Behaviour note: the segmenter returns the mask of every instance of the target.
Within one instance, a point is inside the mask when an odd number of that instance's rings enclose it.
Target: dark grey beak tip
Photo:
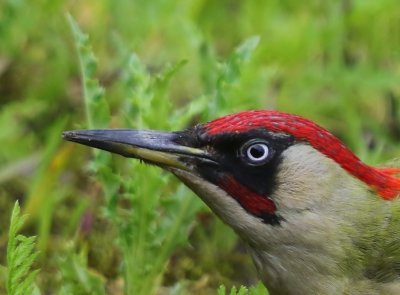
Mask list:
[[[69,141],[75,142],[79,143],[84,144],[87,142],[91,142],[92,140],[96,139],[90,132],[90,130],[76,130],[72,131],[64,131],[62,134],[62,139]]]
[[[64,131],[62,134],[62,139],[67,140],[68,140],[74,136],[74,132],[72,131]]]
[[[64,131],[62,134],[62,138],[63,140],[72,141],[74,142],[78,140],[79,139],[84,139],[84,136],[80,135],[79,132],[73,131]],[[90,142],[90,139],[89,140]]]

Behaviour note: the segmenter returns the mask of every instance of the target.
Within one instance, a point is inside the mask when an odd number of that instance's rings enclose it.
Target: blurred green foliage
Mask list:
[[[36,276],[39,270],[31,270],[32,265],[39,254],[35,249],[36,240],[36,236],[27,237],[18,233],[25,221],[26,215],[20,216],[20,209],[18,201],[16,201],[11,216],[10,227],[8,236],[7,251],[7,284],[6,282],[7,293],[11,295],[27,295],[40,294],[34,282]]]
[[[0,6],[0,143],[0,248],[6,249],[10,216],[15,200],[19,199],[24,212],[30,215],[22,230],[29,236],[36,235],[40,255],[34,268],[41,268],[36,281],[43,294],[211,294],[216,294],[220,283],[229,287],[256,283],[254,270],[240,243],[229,229],[216,220],[194,195],[168,175],[134,161],[60,142],[62,130],[95,127],[114,127],[168,129],[179,129],[235,111],[256,108],[277,109],[305,116],[332,130],[364,160],[376,165],[399,155],[400,123],[400,13],[397,0],[262,1],[206,0],[176,1],[170,0],[136,1],[2,0]],[[0,267],[0,294],[5,293],[6,268]],[[72,30],[67,12],[77,21]],[[0,264],[6,265],[5,251],[1,251]]]

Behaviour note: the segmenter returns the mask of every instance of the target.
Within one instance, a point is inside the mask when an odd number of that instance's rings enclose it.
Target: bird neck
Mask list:
[[[285,151],[284,158],[279,169],[276,188],[272,197],[283,220],[280,226],[271,226],[263,233],[255,233],[264,236],[265,240],[250,245],[253,259],[262,279],[272,294],[354,294],[353,290],[366,290],[366,295],[368,290],[378,289],[377,283],[366,278],[364,273],[366,269],[376,269],[380,267],[376,262],[382,254],[378,249],[385,249],[386,245],[378,237],[376,243],[368,244],[375,236],[379,237],[385,232],[393,204],[378,197],[371,192],[368,186],[356,178],[351,176],[333,161],[306,145],[298,145]],[[376,259],[371,257],[371,253],[376,253]]]
[[[271,294],[342,294],[356,294],[351,290],[372,290],[376,287],[373,280],[367,280],[364,275],[365,268],[379,268],[373,263],[380,259],[370,259],[366,251],[373,251],[365,245],[366,237],[380,234],[387,220],[388,208],[392,202],[388,202],[374,195],[366,184],[352,176],[335,162],[306,144],[297,144],[284,151],[277,173],[275,188],[270,197],[276,206],[276,212],[282,217],[280,224],[267,224],[261,219],[249,213],[231,196],[221,188],[192,173],[172,168],[168,168],[189,187],[227,224],[234,229],[243,240],[249,245],[252,256],[261,278],[268,287]],[[376,294],[367,292],[358,294]],[[379,245],[373,243],[373,248]],[[380,252],[375,251],[379,256]]]

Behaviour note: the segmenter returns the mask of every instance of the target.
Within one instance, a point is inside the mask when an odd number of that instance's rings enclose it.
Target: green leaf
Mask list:
[[[226,287],[223,285],[221,285],[218,289],[218,295],[226,295]]]
[[[95,79],[95,75],[97,67],[97,59],[92,49],[88,36],[81,31],[78,25],[72,16],[68,14],[67,17],[74,37],[79,58],[84,95],[86,115],[89,128],[104,128],[108,126],[109,118],[110,118],[108,105],[105,99],[105,91],[100,85],[97,79]]]
[[[243,286],[241,286],[237,294],[240,295],[244,295],[248,294],[249,291],[247,287]]]
[[[230,92],[233,88],[235,84],[239,82],[241,77],[241,70],[250,58],[258,44],[260,38],[256,36],[257,37],[252,37],[246,40],[235,49],[226,62],[222,63],[220,66],[220,73],[216,81],[216,88],[215,93],[210,101],[210,110],[212,111],[211,115],[213,116],[220,115],[219,110],[230,109],[228,107],[231,103],[228,98]]]
[[[21,216],[18,201],[14,205],[13,213],[12,211],[9,233],[9,238],[7,246],[7,271],[8,275],[6,288],[9,295],[27,295],[32,294],[34,290],[36,294],[39,292],[34,283],[38,270],[32,271],[31,268],[39,253],[35,249],[36,236],[27,237],[18,233],[27,217],[25,216]]]

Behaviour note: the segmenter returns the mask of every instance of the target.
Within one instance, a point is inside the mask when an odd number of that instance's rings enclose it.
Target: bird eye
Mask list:
[[[264,142],[251,141],[243,145],[243,146],[241,150],[241,154],[242,158],[244,158],[248,164],[255,165],[260,165],[264,164],[269,160],[270,150],[267,144]]]

